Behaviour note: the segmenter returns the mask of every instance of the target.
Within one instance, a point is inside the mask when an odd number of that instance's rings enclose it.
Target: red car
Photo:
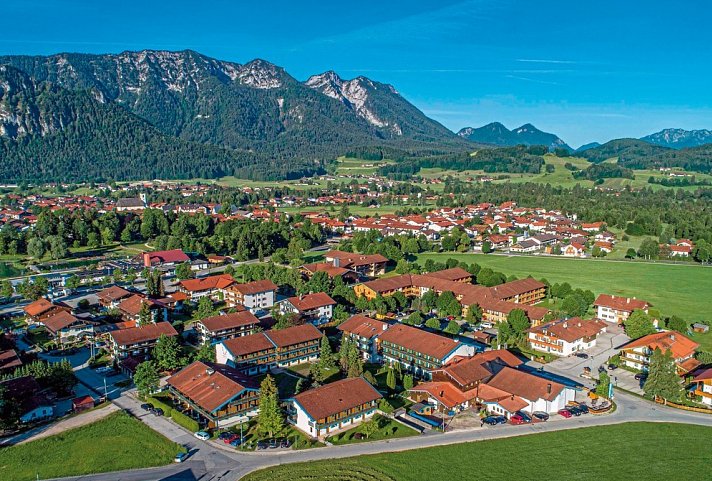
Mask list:
[[[566,409],[562,409],[558,411],[558,414],[567,419],[572,417],[572,413],[568,410]]]
[[[510,417],[510,423],[515,425],[526,424],[529,422],[522,416],[518,414],[515,414]]]
[[[236,439],[240,438],[241,437],[237,434],[234,434],[230,436],[223,439],[223,440],[225,444],[229,444]]]

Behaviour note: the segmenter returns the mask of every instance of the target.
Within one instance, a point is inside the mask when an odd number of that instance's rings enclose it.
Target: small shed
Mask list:
[[[84,397],[79,397],[72,400],[72,410],[76,413],[85,411],[91,409],[95,406],[95,400],[90,396],[82,396]]]
[[[700,333],[706,333],[709,331],[709,327],[707,324],[699,323],[693,323],[692,328],[693,332]]]

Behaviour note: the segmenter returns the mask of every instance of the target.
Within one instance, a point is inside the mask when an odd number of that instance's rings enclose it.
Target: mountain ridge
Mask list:
[[[530,123],[527,123],[510,130],[500,122],[492,122],[478,128],[466,127],[457,132],[458,136],[465,138],[473,142],[502,146],[512,146],[521,144],[526,145],[544,145],[550,150],[554,150],[558,148],[564,148],[570,152],[574,150],[557,136],[540,130]]]

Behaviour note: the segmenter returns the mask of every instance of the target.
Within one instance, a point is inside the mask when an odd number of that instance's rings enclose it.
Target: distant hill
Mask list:
[[[640,138],[642,140],[652,144],[677,149],[695,147],[706,144],[712,143],[712,130],[702,129],[704,130],[687,130],[675,128],[671,128]]]
[[[530,145],[545,145],[550,151],[559,148],[563,148],[569,151],[574,150],[557,136],[553,134],[544,132],[540,130],[528,123],[509,131],[504,125],[498,122],[494,122],[478,128],[467,127],[462,129],[458,132],[459,136],[474,142],[499,146]]]
[[[3,56],[0,62],[24,73],[37,90],[48,89],[67,99],[79,93],[84,96],[73,111],[73,122],[59,121],[52,126],[52,135],[74,135],[74,141],[57,148],[40,139],[45,133],[25,128],[15,119],[15,115],[30,116],[16,106],[11,114],[4,113],[11,108],[0,103],[0,135],[6,154],[16,158],[29,154],[27,145],[43,144],[48,156],[61,165],[90,155],[83,145],[83,135],[106,136],[102,158],[121,157],[125,161],[105,174],[117,178],[139,178],[145,174],[127,167],[140,161],[140,151],[120,149],[124,136],[127,143],[132,144],[135,124],[143,121],[151,135],[175,146],[206,145],[205,151],[240,157],[241,174],[257,179],[276,179],[318,171],[323,163],[354,147],[384,145],[412,152],[424,149],[428,154],[467,150],[468,143],[437,122],[427,117],[390,86],[362,77],[345,81],[332,72],[314,76],[305,82],[298,81],[280,67],[259,59],[243,64],[214,59],[189,50],[178,52],[144,50],[103,55],[77,54],[60,54],[48,56]],[[158,171],[163,177],[169,173],[182,177],[197,172],[213,173],[232,172],[233,162],[218,171],[207,165],[199,154],[190,165],[163,165]],[[99,115],[110,115],[114,132],[90,133],[90,126],[100,121]],[[65,172],[44,164],[60,179],[85,175],[88,171]],[[36,111],[30,114],[40,117],[52,116],[40,98],[35,98]],[[64,132],[68,125],[82,126],[82,132]],[[172,157],[166,157],[164,163],[173,163]],[[40,121],[36,128],[46,128]]]
[[[599,142],[592,142],[580,146],[574,151],[577,153],[590,149],[598,147],[601,145]]]

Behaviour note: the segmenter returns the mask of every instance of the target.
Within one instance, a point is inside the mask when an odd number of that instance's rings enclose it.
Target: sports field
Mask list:
[[[509,275],[524,277],[530,275],[538,279],[544,278],[553,283],[569,282],[573,287],[589,289],[597,294],[604,293],[647,299],[665,315],[676,314],[688,320],[712,319],[712,266],[703,267],[697,264],[686,264],[676,265],[660,263],[607,260],[581,259],[535,256],[518,256],[446,253],[426,253],[418,255],[418,263],[430,258],[442,263],[450,258],[491,268]]]
[[[619,425],[586,428],[400,452],[281,466],[260,471],[244,477],[242,481],[296,481],[319,480],[342,481],[411,481],[434,480],[493,481],[511,480],[626,481],[643,479],[647,481],[692,480],[708,479],[709,466],[712,461],[712,428],[692,425],[653,423],[630,423]]]

